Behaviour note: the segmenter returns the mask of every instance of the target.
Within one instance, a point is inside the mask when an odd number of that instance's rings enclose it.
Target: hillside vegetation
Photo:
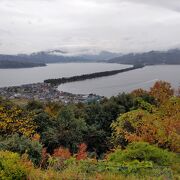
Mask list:
[[[113,58],[108,61],[110,63],[130,64],[137,64],[152,65],[169,64],[180,64],[180,50],[178,49],[172,49],[174,50],[164,51],[152,51],[144,53],[132,53],[128,54]]]
[[[86,104],[81,103],[64,105],[63,103],[44,103],[32,100],[25,104],[18,105],[8,100],[0,98],[0,179],[45,179],[49,180],[54,179],[81,179],[97,180],[138,179],[176,179],[180,178],[180,159],[179,155],[180,149],[180,90],[173,90],[169,83],[162,81],[158,81],[147,91],[142,89],[138,89],[129,94],[123,93],[108,99],[106,98],[99,102],[94,102]]]
[[[37,67],[46,66],[46,64],[40,63],[25,62],[17,61],[2,60],[0,60],[0,69],[4,69],[17,68],[26,68]]]

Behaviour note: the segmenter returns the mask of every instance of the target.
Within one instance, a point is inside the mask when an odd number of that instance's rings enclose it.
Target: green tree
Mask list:
[[[157,165],[166,166],[171,165],[177,161],[177,157],[176,154],[163,149],[161,149],[153,145],[151,145],[145,142],[135,142],[128,145],[125,150],[117,149],[116,148],[115,152],[109,154],[108,156],[108,160],[114,162],[121,162],[119,163],[126,162],[130,162],[136,160],[137,160],[140,162],[144,161],[148,161],[152,162]]]
[[[67,107],[63,107],[65,108],[62,108],[57,117],[53,126],[49,128],[47,128],[47,131],[42,134],[43,138],[42,137],[43,141],[50,151],[51,151],[55,148],[62,146],[68,148],[72,151],[75,151],[77,147],[77,145],[84,141],[83,140],[84,134],[87,128],[85,121],[82,119],[76,119],[74,113],[71,108]]]
[[[26,106],[26,108],[28,111],[39,110],[40,110],[44,108],[43,105],[44,104],[38,101],[32,100],[31,102],[30,100]]]
[[[38,141],[34,141],[24,136],[20,136],[17,134],[13,134],[15,135],[4,137],[0,137],[0,150],[6,150],[14,152],[16,152],[22,155],[22,154],[27,153],[34,164],[38,165],[40,163],[41,159],[42,146]]]

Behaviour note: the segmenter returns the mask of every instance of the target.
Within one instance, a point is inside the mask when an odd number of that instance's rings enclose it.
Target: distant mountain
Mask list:
[[[17,68],[26,68],[37,67],[46,66],[46,64],[40,63],[25,62],[15,61],[4,60],[0,60],[0,69],[4,69]]]
[[[35,53],[33,53],[29,55],[25,54],[13,55],[4,55],[0,54],[0,61],[18,61],[23,62],[42,63],[59,63],[78,62],[94,62],[106,60],[120,56],[120,54],[118,53],[114,53],[106,51],[103,51],[96,54],[90,53],[82,52],[81,54],[75,54],[75,53],[58,50],[51,50],[47,51],[43,51]]]
[[[106,61],[110,59],[115,58],[122,55],[120,54],[122,53],[117,53],[106,51],[102,51],[98,54],[90,55],[92,54],[88,55],[89,54],[82,55],[80,56],[86,59],[92,59],[90,60],[100,61],[105,60]]]
[[[120,53],[114,53],[106,51],[102,51],[98,53],[92,53],[87,51],[81,52],[69,52],[58,50],[52,50],[48,51],[44,51],[36,53],[34,53],[29,56],[29,58],[33,60],[37,60],[39,62],[49,63],[58,62],[93,62],[107,60],[120,56]]]
[[[81,51],[75,51],[73,52],[56,49],[54,50],[43,51],[35,53],[34,53],[27,55],[28,54],[8,55],[1,55],[0,53],[0,61],[11,61],[31,63],[44,63],[42,64],[51,63],[59,63],[80,62],[107,62],[111,63],[132,64],[141,64],[146,65],[165,64],[180,64],[180,51],[179,49],[175,49],[167,51],[152,51],[144,53],[132,53],[124,55],[120,53],[115,53],[107,51],[95,52],[97,51],[92,51],[89,49],[85,49]]]
[[[166,64],[180,64],[180,49],[172,49],[174,50],[164,51],[152,51],[144,53],[132,53],[125,55],[120,56],[112,59],[108,60],[109,63],[113,63],[128,64],[138,64],[149,65]]]

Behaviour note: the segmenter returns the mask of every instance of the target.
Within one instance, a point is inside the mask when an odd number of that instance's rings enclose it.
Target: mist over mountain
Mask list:
[[[59,63],[80,62],[106,62],[111,63],[130,64],[142,64],[146,65],[167,64],[180,64],[180,50],[178,49],[174,49],[166,51],[153,51],[142,53],[132,53],[123,55],[120,53],[108,52],[110,51],[91,52],[90,50],[86,51],[78,52],[70,52],[56,49],[56,50],[41,51],[36,53],[29,54],[7,55],[0,55],[0,62],[3,61],[3,62],[8,61],[8,63],[12,62],[31,63],[44,63],[42,64],[51,63]]]
[[[180,64],[180,49],[171,49],[173,50],[163,51],[152,51],[144,53],[132,53],[124,55],[108,60],[109,63],[113,63],[128,64],[140,64],[149,65],[166,64]]]
[[[19,61],[24,62],[43,63],[59,63],[78,62],[93,62],[107,60],[117,57],[121,55],[120,53],[115,53],[106,51],[102,51],[97,53],[86,52],[86,51],[78,53],[70,52],[59,50],[50,50],[46,51],[43,51],[35,53],[33,53],[29,55],[25,54],[11,55],[5,55],[1,54],[0,57],[0,61]]]

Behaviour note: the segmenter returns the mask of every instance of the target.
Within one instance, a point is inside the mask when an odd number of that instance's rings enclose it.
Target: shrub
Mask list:
[[[144,161],[148,161],[153,162],[154,165],[168,166],[172,164],[174,162],[175,158],[175,154],[159,148],[155,146],[149,144],[145,142],[136,142],[129,144],[125,150],[122,150],[118,149],[113,153],[109,154],[108,159],[110,160],[108,161],[119,162],[130,162],[136,160],[137,160],[140,162]]]
[[[78,145],[78,152],[76,156],[76,159],[79,160],[85,160],[87,157],[87,145],[85,143],[81,143],[83,144]]]
[[[0,179],[4,180],[8,179],[11,180],[15,180],[26,179],[26,169],[23,164],[22,164],[20,160],[20,156],[16,153],[14,153],[6,151],[0,151]]]
[[[56,157],[64,159],[69,159],[71,156],[71,154],[68,148],[59,147],[61,148],[54,149],[54,151],[53,156]]]
[[[76,160],[76,158],[72,157],[71,158],[67,160],[64,162],[66,166],[66,167],[63,171],[63,173],[67,173],[66,174],[70,173],[70,174],[72,173],[82,175],[84,174],[85,176],[86,177],[90,175],[95,174],[97,170],[97,161],[95,160],[90,159],[82,160]]]
[[[54,149],[54,152],[52,156],[49,156],[48,163],[49,164],[48,168],[51,169],[56,170],[57,172],[57,170],[61,171],[65,169],[66,167],[67,169],[67,166],[65,162],[66,160],[71,158],[71,154],[68,148],[60,147],[56,149]]]
[[[16,152],[22,155],[22,154],[27,153],[34,164],[38,165],[40,163],[41,159],[42,145],[37,141],[33,141],[28,138],[24,136],[20,136],[17,134],[15,134],[11,136],[8,136],[5,138],[0,137],[0,150],[6,150],[14,152]]]
[[[28,111],[37,110],[43,109],[43,105],[40,101],[32,100],[33,101],[29,101],[26,107],[26,108]]]

